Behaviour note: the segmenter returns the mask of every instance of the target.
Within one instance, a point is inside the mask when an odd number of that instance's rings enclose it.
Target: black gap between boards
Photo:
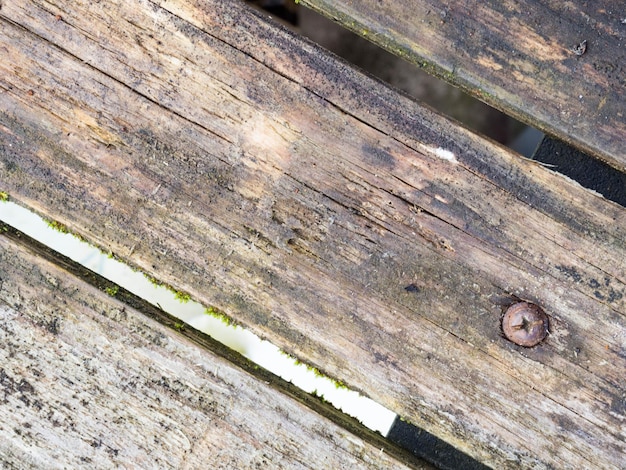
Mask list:
[[[313,11],[296,4],[294,0],[246,0],[251,4],[266,11],[302,35],[361,69],[431,107],[447,117],[457,120],[467,127],[500,143],[525,156],[553,166],[554,170],[601,194],[607,199],[626,207],[626,175],[554,138],[546,136],[535,128],[528,126],[472,97],[461,90],[425,72],[414,65],[388,52],[376,45]]]
[[[442,80],[429,74],[415,65],[406,61],[327,18],[305,7],[295,4],[294,0],[246,0],[252,5],[269,13],[273,18],[358,68],[412,97],[419,102],[460,123],[471,130],[507,146],[517,145],[516,141],[523,139],[536,138],[535,134],[522,132],[529,128],[515,119],[501,112]],[[534,141],[528,146],[533,150],[538,141]]]
[[[394,422],[387,436],[389,440],[413,453],[415,456],[431,462],[442,470],[487,470],[489,468],[451,445],[424,430],[417,427],[396,417]]]
[[[584,187],[600,193],[607,199],[626,207],[626,174],[576,149],[561,141],[549,136],[545,136],[534,153],[533,159],[550,166],[554,170],[576,181]]]

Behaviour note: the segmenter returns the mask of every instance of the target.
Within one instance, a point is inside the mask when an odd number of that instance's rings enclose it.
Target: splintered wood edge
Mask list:
[[[13,197],[204,303],[217,306],[241,323],[330,376],[339,379],[484,462],[506,469],[524,465],[611,465],[623,451],[623,441],[617,433],[624,410],[622,404],[624,297],[624,210],[537,165],[483,141],[246,11],[226,2],[166,2],[173,15],[145,2],[129,5],[111,2],[104,11],[84,5],[21,9],[16,4],[5,6],[0,13],[13,19],[2,32],[11,61],[4,63],[3,124],[2,182]],[[501,337],[500,315],[513,294],[542,305],[552,324],[549,338],[538,347],[522,352]],[[96,25],[107,25],[100,34],[84,34]]]
[[[450,3],[442,0],[433,1],[413,0],[404,2],[369,0],[350,2],[331,0],[302,0],[302,4],[333,20],[400,57],[413,63],[491,105],[608,163],[621,171],[626,171],[626,155],[623,150],[623,143],[626,139],[626,118],[623,111],[626,103],[626,56],[622,45],[624,34],[623,12],[610,2],[553,7],[538,0],[487,2]]]
[[[368,468],[433,468],[414,459],[409,467],[387,454],[383,448],[354,435],[278,391],[267,382],[249,375],[221,357],[198,347],[182,335],[147,318],[141,313],[45,260],[37,247],[18,245],[3,235],[0,239],[0,317],[2,341],[2,388],[5,398],[0,405],[0,424],[4,429],[0,447],[3,461],[11,466],[17,463],[43,467],[50,462],[71,467],[86,465],[103,466],[149,463],[163,467],[230,465],[237,468],[266,463],[317,468],[322,463],[338,469],[356,465]]]

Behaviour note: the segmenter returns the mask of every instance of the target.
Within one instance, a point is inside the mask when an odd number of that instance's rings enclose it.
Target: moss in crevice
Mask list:
[[[280,353],[285,356],[292,360],[296,366],[305,366],[307,370],[313,373],[316,378],[321,378],[326,379],[333,383],[336,389],[341,389],[350,390],[343,381],[333,378],[322,372],[317,368],[313,366],[304,363],[290,354],[280,349]],[[317,391],[313,391],[312,394],[317,395]]]
[[[57,221],[44,219],[46,223],[46,225],[54,230],[64,234],[70,233],[66,225],[62,224],[62,223]]]
[[[213,306],[209,306],[204,308],[204,313],[214,318],[218,319],[227,326],[234,327],[240,326],[235,322],[227,315],[223,312]]]
[[[191,300],[191,296],[190,295],[186,293],[181,291],[175,290],[174,293],[176,299],[181,303],[187,303]]]
[[[139,268],[135,268],[125,261],[114,256],[110,256],[115,258],[118,261],[130,267],[133,271],[137,272],[141,272],[144,276],[154,287],[159,288],[164,288],[171,292],[177,300],[181,303],[189,303],[192,299],[191,295],[185,292],[176,289],[171,285],[161,281]]]
[[[114,297],[116,296],[119,290],[119,286],[115,285],[104,288],[106,289],[105,290],[105,291],[109,296]]]

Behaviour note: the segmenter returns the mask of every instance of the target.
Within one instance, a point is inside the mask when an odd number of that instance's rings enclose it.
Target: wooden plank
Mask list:
[[[625,325],[626,211],[560,175],[479,138],[331,58],[312,45],[228,2],[169,2],[160,7],[146,1],[61,4],[32,2],[25,11],[15,4],[2,7],[2,49],[10,59],[0,65],[0,143],[0,189],[97,244],[208,305],[214,305],[278,346],[365,394],[483,462],[496,467],[617,468],[624,453],[626,330]],[[501,337],[499,316],[515,295],[539,303],[551,317],[549,340],[534,349],[518,348]]]
[[[468,1],[424,0],[397,1],[391,0],[302,0],[301,3],[337,21],[353,31],[466,91],[483,101],[531,125],[557,137],[609,163],[622,171],[626,171],[626,65],[626,17],[621,0],[604,0],[589,2],[558,2],[543,0]],[[584,40],[585,52],[581,54]]]
[[[3,437],[0,441],[0,460],[3,468],[113,468],[117,467],[166,468],[246,468],[270,465],[275,468],[408,468],[371,444],[353,435],[299,403],[212,353],[71,275],[4,237],[0,237],[0,336],[3,346],[0,350],[0,428]]]

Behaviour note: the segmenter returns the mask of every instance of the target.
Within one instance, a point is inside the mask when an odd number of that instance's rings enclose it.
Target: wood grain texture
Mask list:
[[[445,0],[413,0],[407,1],[381,0],[301,0],[303,4],[339,22],[350,29],[396,54],[420,66],[493,106],[606,161],[622,171],[626,171],[626,33],[626,16],[622,1],[566,2],[547,0],[502,1],[467,0],[452,2]],[[585,54],[577,55],[574,50],[585,40]]]
[[[159,6],[148,1],[95,3],[3,5],[1,47],[10,60],[0,63],[0,190],[162,280],[221,310],[287,351],[358,390],[485,463],[498,468],[619,468],[625,450],[626,286],[626,211],[563,177],[471,134],[232,2],[168,1]],[[515,296],[540,304],[551,318],[551,336],[532,350],[516,347],[502,337],[499,317]]]
[[[77,279],[4,237],[0,237],[0,339],[2,343],[0,375],[0,462],[4,468],[266,468],[407,468],[385,453],[271,387],[129,307]]]

